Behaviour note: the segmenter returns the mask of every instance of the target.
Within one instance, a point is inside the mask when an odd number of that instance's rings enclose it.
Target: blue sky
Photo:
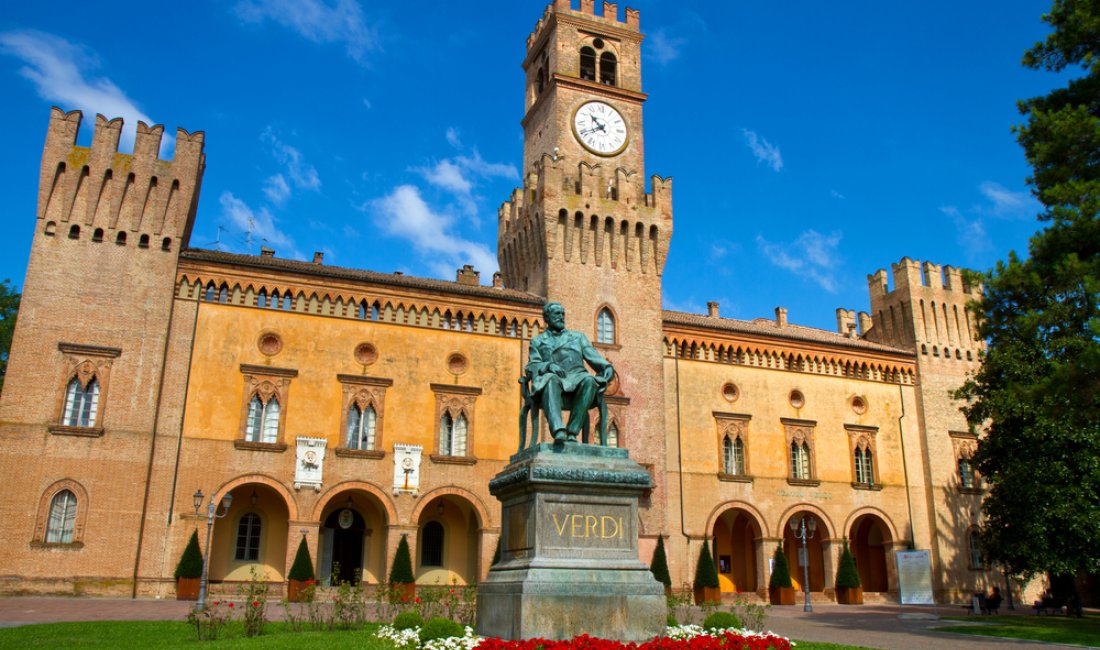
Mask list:
[[[85,111],[79,144],[89,144],[95,112],[126,118],[125,143],[138,119],[206,133],[207,168],[191,245],[256,254],[264,243],[283,256],[307,259],[322,250],[327,264],[453,279],[456,267],[473,262],[486,284],[495,268],[496,211],[522,174],[523,55],[527,38],[546,2],[401,2],[385,0],[242,0],[238,2],[114,3],[9,3],[0,17],[0,80],[6,125],[0,180],[6,236],[0,240],[0,275],[21,287],[33,232],[39,163],[51,104]],[[719,300],[723,317],[773,317],[774,306],[786,306],[792,322],[834,330],[836,307],[868,309],[866,275],[906,257],[985,270],[1012,250],[1024,252],[1039,208],[1024,182],[1029,170],[1010,130],[1020,120],[1015,101],[1045,92],[1065,80],[1019,66],[1024,50],[1047,33],[1040,18],[1050,4],[1040,0],[881,2],[637,1],[629,4],[641,9],[647,168],[644,173],[674,177],[674,235],[664,277],[665,308],[704,313],[707,300]]]

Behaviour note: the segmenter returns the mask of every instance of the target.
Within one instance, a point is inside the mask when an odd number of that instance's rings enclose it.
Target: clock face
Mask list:
[[[584,147],[594,153],[607,156],[614,155],[622,151],[627,142],[627,127],[622,115],[613,107],[601,101],[591,101],[580,106],[574,114],[573,123],[574,134]]]
[[[404,468],[409,469],[413,467],[414,463],[413,459],[411,457],[407,457],[403,459],[402,464]]]

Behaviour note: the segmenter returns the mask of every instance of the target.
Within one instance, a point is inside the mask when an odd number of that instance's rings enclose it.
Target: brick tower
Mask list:
[[[53,107],[41,164],[36,226],[0,411],[0,460],[8,467],[21,467],[21,476],[11,484],[20,494],[4,501],[14,511],[1,514],[8,521],[26,521],[26,508],[65,476],[80,507],[71,543],[82,553],[42,555],[33,545],[43,541],[45,503],[36,515],[33,534],[23,527],[7,526],[0,541],[0,564],[11,567],[42,564],[32,573],[70,578],[90,575],[121,592],[130,592],[162,392],[178,256],[190,236],[204,167],[203,134],[177,130],[173,160],[158,159],[164,127],[139,123],[132,155],[118,152],[123,120],[97,116],[91,147],[75,146],[82,115]]]
[[[981,287],[968,284],[961,269],[904,258],[892,266],[893,290],[889,289],[887,272],[881,269],[868,277],[873,324],[866,338],[915,353],[918,368],[916,392],[918,422],[926,455],[924,485],[944,487],[929,490],[929,528],[932,532],[933,561],[940,567],[945,585],[964,584],[973,574],[967,552],[968,532],[978,526],[982,491],[969,459],[977,444],[977,434],[970,430],[952,395],[980,365],[979,353],[984,349],[984,342],[977,339],[977,326],[966,304],[981,297]]]
[[[639,12],[626,8],[624,21],[619,21],[617,4],[604,2],[601,15],[596,15],[594,0],[581,0],[579,10],[572,10],[570,0],[557,0],[550,5],[527,40],[525,110],[524,186],[499,208],[498,257],[505,285],[561,302],[567,310],[567,327],[585,332],[617,369],[620,386],[614,392],[611,420],[619,432],[619,442],[637,462],[651,466],[657,486],[642,514],[643,535],[656,535],[664,530],[665,466],[661,278],[672,231],[671,179],[651,177],[651,194],[645,191],[643,105],[646,99],[641,86]]]

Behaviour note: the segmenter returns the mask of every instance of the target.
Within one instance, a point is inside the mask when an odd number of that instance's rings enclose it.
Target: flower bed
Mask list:
[[[421,648],[425,650],[567,650],[575,649],[602,650],[791,650],[792,644],[788,639],[768,632],[762,633],[736,629],[705,631],[698,625],[668,627],[665,635],[640,644],[594,638],[584,635],[568,640],[529,639],[518,641],[506,641],[495,638],[483,638],[475,636],[471,628],[466,627],[466,636],[432,640],[420,645],[418,628],[396,630],[390,626],[384,626],[378,630],[377,636],[391,641],[397,647],[406,650]]]

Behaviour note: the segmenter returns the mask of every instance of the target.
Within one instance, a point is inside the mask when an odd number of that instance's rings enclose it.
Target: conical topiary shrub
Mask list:
[[[201,578],[203,563],[203,556],[199,546],[197,531],[194,531],[185,548],[174,573],[175,578],[195,579]]]
[[[399,597],[411,600],[415,594],[415,577],[413,572],[410,552],[406,536],[402,535],[392,564],[388,582],[393,592]]]
[[[303,535],[296,553],[294,561],[288,573],[288,586],[287,599],[293,602],[311,599],[313,591],[309,589],[310,583],[314,578],[313,564],[306,539]]]
[[[200,588],[200,584],[203,566],[203,557],[199,545],[197,531],[194,531],[185,548],[174,572],[174,576],[177,582],[176,587],[176,594],[177,600],[197,600]]]
[[[773,565],[772,572],[769,582],[769,602],[773,605],[793,605],[795,596],[790,575],[789,566],[781,543],[777,547],[773,556]]]
[[[658,537],[658,542],[651,561],[650,569],[655,579],[665,586],[666,594],[671,590],[671,580],[668,567],[666,554],[663,542],[663,537]]]
[[[693,584],[694,590],[694,596],[696,604],[707,602],[715,603],[720,602],[719,581],[708,544],[704,543],[701,548],[698,560]]]
[[[849,548],[847,540],[845,540],[839,562],[836,577],[836,592],[837,602],[841,604],[863,604],[861,582],[853,556]]]

